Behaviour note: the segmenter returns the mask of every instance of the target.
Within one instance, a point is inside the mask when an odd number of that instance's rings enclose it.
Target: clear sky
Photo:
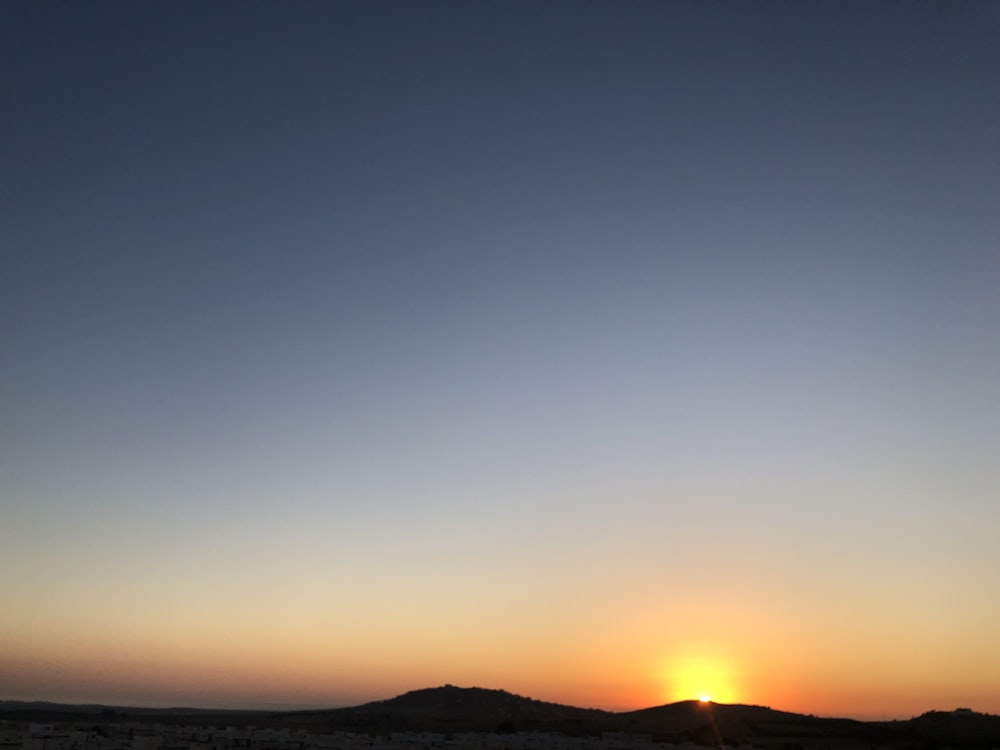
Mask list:
[[[996,2],[375,2],[3,2],[0,12],[0,698],[163,705],[348,705],[443,683],[500,688],[542,699],[618,710],[700,696],[825,715],[900,716],[959,706],[1000,713],[1000,5]]]

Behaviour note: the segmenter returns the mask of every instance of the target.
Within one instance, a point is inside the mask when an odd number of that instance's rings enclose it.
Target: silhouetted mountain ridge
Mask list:
[[[831,739],[840,748],[894,747],[903,750],[939,750],[945,746],[959,750],[1000,748],[1000,717],[964,709],[928,712],[909,720],[872,722],[838,718],[821,718],[772,709],[764,706],[683,701],[627,712],[613,712],[546,702],[495,689],[447,685],[410,691],[392,698],[344,708],[285,711],[248,711],[174,708],[170,709],[127,708],[97,705],[78,706],[40,702],[0,701],[0,717],[69,722],[98,716],[102,722],[131,721],[169,721],[173,723],[232,724],[296,728],[314,732],[347,731],[378,733],[413,730],[451,733],[457,731],[504,732],[528,731],[553,732],[577,736],[616,732],[651,735],[655,740],[716,747],[751,744],[769,750],[806,750],[831,747]]]
[[[586,709],[532,699],[502,690],[474,687],[464,688],[448,684],[442,687],[414,690],[386,700],[360,705],[353,710],[387,710],[418,714],[460,714],[490,716],[515,716],[521,718],[564,718],[568,716],[612,715],[608,712],[594,709]]]
[[[614,714],[606,711],[581,708],[532,699],[503,690],[474,687],[458,687],[450,684],[439,687],[414,690],[392,698],[351,707],[311,713],[321,713],[336,727],[371,730],[389,726],[404,729],[423,729],[450,731],[516,731],[521,730],[571,732],[586,731],[586,727],[606,726],[614,721]]]

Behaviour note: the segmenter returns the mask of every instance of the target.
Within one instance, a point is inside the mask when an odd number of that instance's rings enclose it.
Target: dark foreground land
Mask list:
[[[752,746],[769,750],[869,750],[874,747],[901,750],[1000,750],[1000,716],[977,713],[966,709],[929,712],[909,720],[872,722],[801,715],[758,706],[717,704],[686,701],[630,712],[617,713],[538,701],[499,690],[448,686],[413,691],[388,700],[346,708],[282,712],[136,708],[0,701],[0,722],[42,722],[94,726],[120,724],[164,724],[268,728],[322,734],[345,732],[382,736],[403,732],[425,732],[447,737],[455,733],[478,732],[495,734],[548,733],[578,738],[617,735],[627,746],[629,736],[664,744],[727,747]]]

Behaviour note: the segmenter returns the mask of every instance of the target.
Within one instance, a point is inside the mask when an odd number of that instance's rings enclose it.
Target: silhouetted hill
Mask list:
[[[544,720],[561,719],[572,717],[592,718],[599,715],[610,715],[609,712],[579,708],[536,700],[500,690],[473,687],[468,689],[446,684],[442,687],[414,690],[391,699],[366,704],[355,709],[359,711],[391,710],[416,715],[481,717],[493,719],[508,718]]]
[[[668,724],[676,723],[687,724],[713,716],[718,720],[735,721],[793,721],[809,718],[799,714],[775,710],[764,706],[736,704],[722,704],[713,702],[703,703],[699,701],[689,700],[619,714],[623,716]]]
[[[888,722],[882,723],[897,732],[915,740],[923,740],[929,747],[946,746],[956,748],[988,747],[1000,749],[1000,716],[980,713],[965,709],[958,709],[953,711],[931,711],[904,722]]]
[[[446,685],[441,687],[415,690],[387,700],[373,702],[354,707],[315,712],[296,712],[299,717],[323,718],[330,724],[338,727],[370,730],[388,726],[396,728],[450,731],[518,731],[522,730],[571,732],[588,731],[591,726],[599,729],[614,722],[614,713],[592,709],[585,709],[540,701],[499,690],[472,687],[468,688]]]
[[[627,721],[630,731],[649,733],[660,739],[675,742],[692,742],[702,745],[738,745],[756,741],[763,737],[794,738],[812,737],[821,734],[825,736],[845,736],[855,732],[862,723],[849,720],[818,719],[810,716],[776,710],[762,706],[693,701],[684,701],[616,715]],[[790,741],[779,745],[796,744]]]

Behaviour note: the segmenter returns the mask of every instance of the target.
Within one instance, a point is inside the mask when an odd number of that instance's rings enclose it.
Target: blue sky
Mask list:
[[[872,690],[887,703],[902,683],[924,685],[899,665],[947,643],[968,643],[962,656],[926,668],[972,674],[941,699],[1000,707],[1000,694],[980,684],[1000,656],[987,631],[1000,613],[985,595],[1000,568],[990,533],[997,521],[1000,342],[999,16],[996,3],[548,3],[8,4],[3,11],[4,72],[0,407],[0,579],[19,605],[0,619],[19,671],[0,687],[6,697],[109,699],[138,694],[124,667],[106,686],[85,663],[71,679],[40,665],[72,662],[76,645],[103,654],[101,614],[70,636],[60,592],[88,589],[94,612],[127,610],[145,584],[158,588],[171,609],[205,613],[200,637],[136,622],[123,632],[152,653],[168,642],[204,643],[235,626],[206,602],[222,587],[248,608],[258,585],[292,592],[282,605],[296,622],[340,622],[307,606],[309,589],[352,610],[344,654],[364,655],[325,682],[248,696],[208,686],[218,700],[323,703],[422,685],[440,674],[429,667],[393,672],[384,654],[434,652],[442,675],[475,663],[480,650],[419,639],[466,605],[497,616],[474,625],[498,640],[560,654],[560,635],[582,620],[578,649],[603,653],[617,631],[589,610],[591,597],[617,603],[642,621],[644,601],[696,602],[683,583],[694,570],[718,582],[718,600],[741,601],[739,589],[808,642],[826,636],[819,618],[868,611],[873,623],[847,639],[862,653],[905,642]],[[484,662],[469,681],[601,705],[652,704],[659,695],[637,690],[618,698],[600,666],[561,682]],[[415,614],[375,648],[361,634],[386,617],[361,591],[380,589],[401,600],[421,591],[439,614]],[[866,710],[848,697],[869,679],[859,666],[839,693],[814,692],[788,708]],[[206,697],[176,673],[142,695],[149,701]],[[748,676],[741,700],[775,703],[786,694]],[[812,685],[839,684],[836,667],[817,656]],[[537,630],[511,624],[514,611],[536,612]],[[685,639],[663,635],[666,662]],[[267,632],[246,639],[266,654]],[[760,613],[743,602],[735,623]]]

